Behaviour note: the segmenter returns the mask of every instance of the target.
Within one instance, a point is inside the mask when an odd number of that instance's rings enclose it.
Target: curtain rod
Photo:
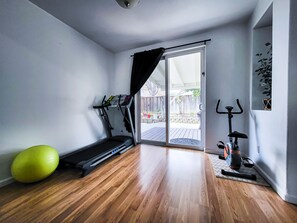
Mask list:
[[[203,40],[195,42],[184,44],[171,47],[165,48],[165,52],[167,50],[181,47],[191,45],[202,43],[206,44],[208,42],[212,40],[210,39],[205,39],[207,40]],[[135,54],[131,55],[129,56],[131,57],[135,56],[133,55]]]

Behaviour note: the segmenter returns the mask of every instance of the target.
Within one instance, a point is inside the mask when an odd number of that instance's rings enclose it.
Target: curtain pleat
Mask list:
[[[151,50],[137,53],[134,54],[133,61],[131,77],[130,91],[130,95],[135,96],[145,83],[148,79],[157,66],[165,51],[164,47]],[[130,109],[133,122],[135,128],[135,117],[134,100],[133,102]],[[128,123],[125,118],[125,123],[126,129],[131,133],[131,129],[129,123]]]

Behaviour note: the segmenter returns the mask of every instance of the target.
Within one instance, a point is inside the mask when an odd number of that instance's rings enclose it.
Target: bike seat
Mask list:
[[[233,132],[228,135],[229,137],[242,138],[248,138],[248,136],[246,134],[235,131]]]

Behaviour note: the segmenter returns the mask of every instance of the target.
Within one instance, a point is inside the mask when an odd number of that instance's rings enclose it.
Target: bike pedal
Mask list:
[[[221,155],[217,156],[219,157],[219,159],[225,160],[225,157]]]
[[[224,142],[220,141],[217,143],[217,147],[220,149],[224,149],[225,147],[225,146]]]
[[[246,163],[242,164],[246,167],[251,168],[255,165],[254,164],[248,163]]]

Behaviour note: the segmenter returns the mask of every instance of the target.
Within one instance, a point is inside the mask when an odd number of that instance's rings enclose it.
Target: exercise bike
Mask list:
[[[219,149],[224,149],[224,154],[223,156],[219,156],[220,159],[224,159],[227,163],[230,168],[234,170],[239,170],[243,162],[245,167],[253,167],[254,164],[253,164],[249,158],[243,158],[241,155],[238,143],[238,138],[247,139],[248,137],[246,134],[235,131],[232,131],[232,121],[233,115],[242,114],[243,110],[240,104],[239,99],[236,99],[237,105],[239,109],[239,111],[233,111],[233,107],[231,106],[227,106],[225,107],[227,111],[219,111],[220,99],[219,99],[216,106],[216,113],[220,114],[224,114],[228,115],[228,117],[229,135],[228,133],[229,140],[230,141],[225,144],[224,142],[220,141],[217,145]],[[233,176],[243,178],[254,180],[256,180],[256,176],[252,174],[251,175],[232,172],[221,170],[222,174],[225,175]]]

